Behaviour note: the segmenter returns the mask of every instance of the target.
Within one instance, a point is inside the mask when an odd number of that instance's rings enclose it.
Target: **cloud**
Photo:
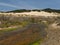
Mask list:
[[[6,3],[0,2],[0,5],[5,6],[11,7],[19,9],[21,8],[18,6]]]
[[[37,7],[33,5],[32,5],[29,3],[25,1],[19,1],[16,5],[15,3],[17,2],[15,1],[16,2],[10,3],[0,2],[0,7],[1,5],[4,6],[13,8],[20,9],[36,9]],[[22,4],[23,3],[25,4]]]

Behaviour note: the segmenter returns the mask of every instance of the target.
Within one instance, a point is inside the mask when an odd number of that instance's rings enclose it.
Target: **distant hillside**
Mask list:
[[[41,11],[50,12],[48,13],[55,12],[53,13],[57,12],[55,13],[60,13],[60,8],[59,10],[55,9],[47,8],[45,9],[34,9],[30,10],[26,9],[20,9],[16,10],[8,11],[5,13],[10,13],[11,12],[16,13],[27,12],[36,11],[40,12]]]
[[[6,11],[9,12],[15,12],[13,13],[19,12],[17,13],[22,12],[27,12],[36,11],[40,12],[40,10],[36,9],[30,10],[24,9],[20,9],[18,10]]]
[[[53,12],[60,13],[60,8],[59,10],[55,9],[47,8],[46,9],[42,9],[42,11],[49,12],[49,13]]]
[[[9,12],[30,12],[32,10],[20,9],[18,10],[6,11]]]

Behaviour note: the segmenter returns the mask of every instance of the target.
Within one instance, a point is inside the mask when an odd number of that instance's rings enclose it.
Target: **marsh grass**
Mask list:
[[[8,28],[0,30],[0,32],[6,32],[13,31],[18,29],[20,28]]]
[[[45,40],[43,39],[38,39],[40,40],[36,40],[36,41],[29,44],[30,45],[39,45]]]

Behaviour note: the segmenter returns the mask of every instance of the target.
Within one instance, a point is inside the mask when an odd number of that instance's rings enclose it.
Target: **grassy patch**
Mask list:
[[[39,45],[41,41],[38,41],[36,42],[30,45]]]
[[[40,45],[43,40],[44,39],[39,39],[41,40],[38,40],[30,44],[31,45]]]
[[[30,23],[25,21],[23,22],[22,23],[18,25],[14,25],[17,27],[12,26],[11,28],[5,27],[1,29],[0,28],[0,32],[7,32],[17,30],[24,27]],[[13,27],[14,27],[14,28],[13,29]]]
[[[6,32],[13,31],[19,29],[19,27],[15,28],[8,28],[0,30],[0,32]]]

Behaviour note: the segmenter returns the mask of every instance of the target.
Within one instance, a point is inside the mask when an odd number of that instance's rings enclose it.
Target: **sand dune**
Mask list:
[[[1,14],[8,15],[20,16],[18,15],[23,16],[21,15],[26,16],[46,16],[44,17],[51,16],[59,16],[60,14],[54,13],[50,13],[42,11],[40,12],[35,11],[33,12],[32,10],[31,12],[27,12],[19,13],[0,13],[1,16]]]

